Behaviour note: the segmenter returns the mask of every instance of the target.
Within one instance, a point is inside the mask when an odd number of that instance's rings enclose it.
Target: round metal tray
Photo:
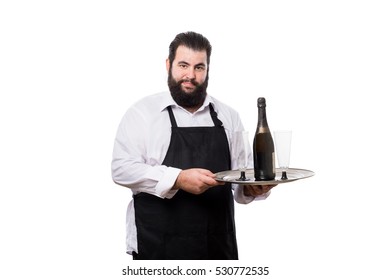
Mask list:
[[[273,185],[277,184],[286,183],[310,177],[316,174],[312,171],[303,169],[291,168],[287,169],[287,179],[281,180],[282,174],[282,170],[276,167],[276,175],[274,180],[264,181],[255,181],[254,176],[254,169],[247,169],[245,173],[247,180],[245,181],[239,180],[241,171],[235,170],[224,171],[216,173],[216,180],[219,181],[239,184],[248,185]]]

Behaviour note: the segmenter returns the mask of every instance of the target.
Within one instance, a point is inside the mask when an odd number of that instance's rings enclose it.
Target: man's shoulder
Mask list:
[[[239,113],[231,106],[231,105],[224,102],[210,95],[211,103],[214,104],[216,110],[225,113],[229,114],[233,114],[235,115]]]
[[[169,98],[169,93],[165,91],[161,92],[160,92],[148,95],[141,98],[137,100],[134,104],[135,105],[149,104],[152,102],[160,102],[164,100],[168,100]]]
[[[161,111],[164,107],[168,106],[171,102],[170,94],[168,92],[164,91],[165,92],[160,92],[156,93],[143,97],[138,100],[132,105],[131,105],[130,109],[138,109],[146,111]]]

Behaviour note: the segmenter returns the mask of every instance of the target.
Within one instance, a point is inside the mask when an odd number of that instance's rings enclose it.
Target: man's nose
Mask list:
[[[191,80],[195,78],[195,73],[194,69],[190,68],[188,68],[185,76],[187,80],[188,79]]]

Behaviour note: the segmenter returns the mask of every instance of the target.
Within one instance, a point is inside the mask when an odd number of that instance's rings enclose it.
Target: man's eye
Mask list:
[[[196,70],[201,71],[205,70],[205,67],[203,66],[198,66],[197,65]]]
[[[179,64],[179,67],[185,69],[189,66],[185,64]]]

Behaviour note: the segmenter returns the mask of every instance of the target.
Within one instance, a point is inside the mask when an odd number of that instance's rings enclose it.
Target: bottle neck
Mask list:
[[[266,114],[266,110],[265,106],[261,106],[259,107],[258,108],[258,120],[257,129],[257,133],[269,133],[270,131],[268,126]]]

